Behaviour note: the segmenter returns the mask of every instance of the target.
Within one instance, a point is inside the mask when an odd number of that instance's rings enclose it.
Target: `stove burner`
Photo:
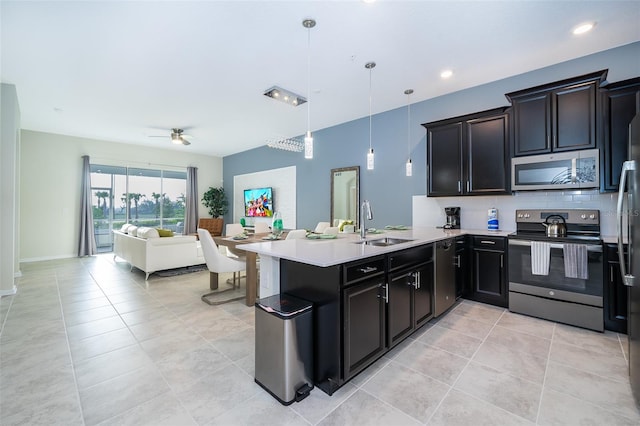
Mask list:
[[[561,242],[573,243],[577,243],[600,244],[602,241],[599,235],[569,235],[562,237],[547,237],[545,233],[517,232],[508,235],[508,238],[513,239],[536,241],[545,241],[563,243]]]

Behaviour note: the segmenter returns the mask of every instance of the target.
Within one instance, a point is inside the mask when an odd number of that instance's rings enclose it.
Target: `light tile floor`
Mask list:
[[[141,272],[130,272],[126,263],[114,263],[111,254],[92,257],[25,264],[16,295],[0,298],[0,425],[238,425],[247,424],[308,425],[534,425],[640,425],[640,415],[631,396],[626,367],[626,336],[608,332],[602,334],[510,313],[503,309],[464,300],[438,321],[432,321],[330,397],[316,388],[306,400],[284,408],[254,382],[254,310],[238,302],[214,307],[199,301],[208,288],[208,272],[163,278],[152,275],[146,286]]]

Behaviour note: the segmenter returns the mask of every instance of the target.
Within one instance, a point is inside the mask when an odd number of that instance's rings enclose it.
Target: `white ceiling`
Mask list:
[[[315,18],[317,25],[311,32],[311,127],[313,131],[369,115],[369,71],[363,67],[367,61],[378,63],[372,72],[373,113],[381,112],[406,105],[405,89],[413,87],[412,103],[640,40],[640,1],[408,1],[380,0],[371,4],[360,1],[72,1],[0,1],[1,26],[1,81],[17,86],[23,129],[32,130],[222,156],[265,145],[268,139],[299,136],[306,131],[307,107],[294,108],[261,95],[265,90],[276,84],[305,96],[307,91],[307,30],[302,25],[303,18]],[[169,137],[171,127],[183,127],[193,138],[189,147],[171,145]],[[594,31],[580,37],[572,35],[571,29],[583,21],[597,21]],[[456,73],[450,80],[440,80],[439,73],[449,67]],[[166,133],[167,139],[147,137]]]

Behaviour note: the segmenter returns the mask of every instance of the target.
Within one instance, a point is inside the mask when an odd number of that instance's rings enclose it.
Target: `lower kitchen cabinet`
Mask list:
[[[376,278],[369,279],[362,283],[346,288],[343,292],[344,320],[344,331],[343,338],[344,352],[345,380],[356,374],[377,358],[384,352],[386,347],[385,342],[385,301],[382,296],[385,289],[384,275]]]
[[[431,262],[390,274],[388,282],[388,345],[391,348],[433,317],[433,262]]]
[[[280,291],[313,303],[314,333],[314,385],[330,395],[352,378],[433,317],[433,288],[434,284],[433,243],[330,267],[321,267],[284,259],[280,260]]]
[[[604,314],[604,329],[627,334],[628,303],[628,287],[623,284],[618,256],[618,248],[616,244],[606,244],[605,280],[603,292]],[[627,254],[626,252],[627,248],[625,245],[625,258]]]
[[[506,243],[506,239],[502,237],[495,237],[473,236],[472,251],[473,256],[472,263],[472,283],[470,295],[470,299],[485,303],[503,307],[508,307],[508,296],[507,275],[506,264],[507,266],[505,247]]]

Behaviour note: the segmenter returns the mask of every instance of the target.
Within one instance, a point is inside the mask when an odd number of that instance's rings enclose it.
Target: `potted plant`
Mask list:
[[[213,188],[215,187],[210,187],[203,195],[202,201],[204,206],[208,208],[209,214],[214,218],[218,218],[222,216],[227,213],[228,209],[228,202],[223,187]]]
[[[203,194],[202,203],[207,209],[212,218],[213,219],[201,219],[199,226],[208,229],[212,236],[218,235],[222,235],[224,220],[222,216],[228,212],[228,202],[223,187],[213,188],[215,187],[211,187]]]

